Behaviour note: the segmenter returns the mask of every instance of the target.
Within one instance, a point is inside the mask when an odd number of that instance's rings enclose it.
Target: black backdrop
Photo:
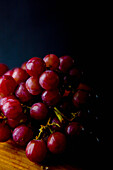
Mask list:
[[[47,53],[54,53],[59,57],[66,54],[74,57],[79,56],[79,60],[88,73],[90,77],[89,77],[96,86],[100,85],[102,88],[102,81],[104,65],[103,62],[103,55],[104,51],[103,44],[104,39],[103,34],[103,29],[102,24],[103,20],[102,15],[99,4],[90,4],[84,3],[77,4],[76,2],[68,1],[55,1],[50,0],[46,1],[42,0],[41,1],[37,0],[5,0],[0,2],[0,62],[5,63],[11,68],[16,66],[20,66],[23,62],[29,59],[34,56],[44,57]]]

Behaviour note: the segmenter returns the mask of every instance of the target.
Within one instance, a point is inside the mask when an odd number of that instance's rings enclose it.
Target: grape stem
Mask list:
[[[47,132],[47,128],[52,135],[53,131],[51,128],[52,126],[56,126],[60,127],[60,125],[54,122],[52,123],[50,123],[51,119],[51,116],[48,120],[46,125],[44,126],[45,125],[41,125],[41,129],[40,127],[38,136],[35,137],[36,140],[38,140],[44,132],[46,130]],[[48,137],[48,134],[47,135]]]
[[[1,111],[0,116],[0,120],[2,120],[6,119],[6,115],[5,117],[4,115]]]
[[[62,123],[64,119],[63,118],[63,117],[67,118],[55,107],[54,108],[54,112],[56,115],[59,121]]]
[[[31,109],[31,107],[23,104],[21,102],[21,106],[24,108],[26,108]]]
[[[53,133],[52,126],[56,126],[60,127],[60,125],[54,122],[53,123],[49,123],[51,122],[51,117],[49,117],[49,118],[46,125],[44,126],[45,125],[41,125],[41,127],[40,127],[38,136],[35,137],[36,141],[37,140],[41,138],[41,134],[43,138],[43,135],[45,131],[47,132],[48,129],[50,134],[51,133],[52,134]],[[58,119],[61,123],[66,121],[63,119],[66,119],[68,121],[73,121],[78,114],[78,112],[74,113],[71,113],[71,117],[73,118],[68,119],[70,118],[68,118],[55,107],[53,108],[54,110],[54,112]],[[47,134],[48,137],[48,132]]]
[[[72,117],[73,118],[68,119],[70,118],[68,118],[55,107],[54,106],[54,111],[57,117],[61,123],[64,121],[65,118],[67,121],[72,121],[76,118],[74,117],[78,117],[77,116],[79,112],[79,111],[74,113],[70,113]]]

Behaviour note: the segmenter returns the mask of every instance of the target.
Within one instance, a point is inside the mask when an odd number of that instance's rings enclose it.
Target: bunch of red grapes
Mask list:
[[[95,113],[91,111],[94,105],[96,105],[96,101],[98,97],[94,92],[92,88],[84,81],[84,75],[82,70],[77,67],[76,62],[72,57],[68,56],[63,56],[59,58],[53,54],[48,54],[42,59],[38,57],[34,57],[23,63],[21,67],[17,67],[10,70],[8,69],[7,65],[1,63],[0,66],[0,142],[4,142],[12,138],[13,141],[18,145],[26,148],[26,155],[28,159],[34,162],[41,163],[52,155],[60,155],[77,149],[78,144],[85,147],[83,144],[87,137],[89,141],[89,136],[93,134],[93,138],[98,142],[100,141],[98,134],[93,129],[98,123],[99,118]]]

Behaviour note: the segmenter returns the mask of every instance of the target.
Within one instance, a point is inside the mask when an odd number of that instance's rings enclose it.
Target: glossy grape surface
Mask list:
[[[42,96],[42,101],[46,104],[50,106],[54,106],[55,105],[60,101],[61,97],[61,96],[58,89],[54,89],[56,90],[46,91],[43,92],[41,98]]]
[[[29,76],[27,72],[21,68],[15,68],[13,71],[12,77],[14,78],[17,84],[20,84],[21,82],[25,82]]]
[[[24,103],[25,102],[27,102],[31,100],[32,98],[32,94],[30,93],[29,92],[26,88],[25,82],[23,82],[19,84],[15,92],[16,97],[19,98],[20,101]]]
[[[26,64],[26,69],[27,73],[31,76],[39,76],[45,71],[46,67],[46,65],[44,61],[43,60],[43,59],[36,57],[34,57],[29,60],[28,61]]]
[[[2,107],[7,101],[12,99],[16,99],[17,98],[13,95],[5,97],[4,97],[0,99],[0,107],[2,110]]]
[[[39,82],[42,88],[44,88],[46,90],[51,90],[57,88],[57,87],[59,83],[59,78],[57,74],[53,71],[49,70],[46,70],[46,71],[42,73],[39,79]]]
[[[0,77],[0,98],[3,97],[11,95],[14,91],[17,85],[15,81],[11,76],[7,75],[2,75],[4,76]]]
[[[76,105],[74,106],[78,108],[82,105],[86,103],[89,95],[89,93],[85,91],[78,91],[74,94],[73,99],[73,104]]]
[[[15,99],[9,99],[9,101],[8,99],[2,107],[2,110],[4,114],[7,118],[13,118],[11,119],[18,117],[21,113],[22,115],[22,107],[19,101]]]
[[[54,70],[58,69],[60,62],[59,58],[54,54],[50,54],[46,55],[43,59],[46,64],[46,67],[50,68],[50,70]]]
[[[28,144],[26,148],[26,155],[28,159],[34,162],[35,162],[39,163],[43,161],[46,156],[47,152],[47,147],[44,141],[42,140],[31,140]]]
[[[52,152],[54,154],[58,154],[62,153],[65,149],[66,145],[66,138],[64,134],[60,132],[54,132],[56,133],[52,133],[48,138],[47,142],[47,146],[51,153]]]
[[[26,84],[26,88],[29,92],[30,93],[33,95],[37,95],[41,93],[42,91],[42,89],[39,83],[39,79],[36,77],[32,77],[34,76],[30,77],[31,78],[27,79]]]
[[[42,120],[46,118],[48,114],[48,110],[47,106],[43,103],[40,102],[38,103],[33,104],[30,110],[30,116],[35,119],[38,120]]]
[[[12,136],[13,134],[13,139],[18,145],[22,146],[26,146],[29,141],[33,138],[33,134],[32,130],[28,127],[25,125],[24,124],[17,126],[14,130]]]
[[[65,72],[69,71],[69,69],[73,66],[74,62],[73,58],[69,56],[63,56],[58,59],[60,59],[60,63],[59,68],[62,72],[67,73]]]
[[[79,135],[79,134],[82,129],[82,128],[80,124],[81,123],[76,122],[73,122],[69,123],[69,124],[66,128],[66,134],[71,136],[78,135]]]

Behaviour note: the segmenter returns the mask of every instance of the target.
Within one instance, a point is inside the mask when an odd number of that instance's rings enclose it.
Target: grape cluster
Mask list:
[[[89,136],[93,134],[93,140],[99,139],[99,135],[96,131],[95,124],[99,124],[95,121],[99,119],[92,109],[96,105],[97,96],[89,85],[83,79],[84,75],[82,70],[77,67],[76,62],[72,57],[68,56],[63,56],[59,58],[54,54],[48,54],[42,59],[38,57],[34,57],[23,63],[19,69],[19,67],[9,70],[5,64],[0,63],[0,132],[0,142],[4,142],[11,138],[17,145],[25,147],[26,155],[28,159],[34,162],[42,162],[51,155],[58,155],[78,149],[76,147],[79,143],[79,147],[84,146],[83,144]]]

